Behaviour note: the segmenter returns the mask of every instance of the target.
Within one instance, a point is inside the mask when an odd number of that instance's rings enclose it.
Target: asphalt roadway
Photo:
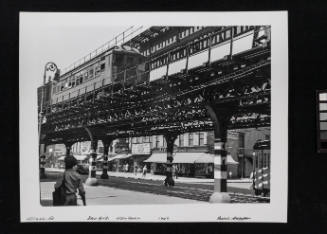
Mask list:
[[[126,191],[138,193],[157,195],[158,198],[161,197],[162,199],[156,199],[163,203],[167,203],[164,198],[167,197],[184,199],[188,201],[195,201],[208,202],[210,196],[213,192],[214,187],[212,182],[207,181],[200,183],[196,180],[183,181],[183,179],[177,179],[174,187],[165,187],[163,184],[163,180],[159,180],[158,178],[152,179],[150,175],[144,178],[135,176],[131,173],[111,173],[109,175],[109,179],[100,179],[100,175],[97,175],[99,187],[95,193],[100,196],[105,193],[106,193],[104,187],[118,190],[121,192],[120,197],[129,196],[123,192]],[[251,202],[259,202],[248,197],[254,194],[249,183],[235,182],[237,183],[228,183],[227,191],[231,193],[232,202],[244,203]],[[62,171],[47,171],[47,178],[41,180],[41,184],[45,182],[53,182],[61,178]],[[246,196],[241,199],[234,194],[243,194]],[[87,179],[88,175],[81,175],[84,182]],[[116,199],[117,204],[120,203],[119,199]],[[128,204],[130,201],[125,199]],[[91,186],[88,190],[92,190]],[[183,202],[181,200],[175,202]],[[100,172],[96,174],[102,174]],[[117,176],[112,176],[113,174]],[[133,197],[135,197],[134,193]]]

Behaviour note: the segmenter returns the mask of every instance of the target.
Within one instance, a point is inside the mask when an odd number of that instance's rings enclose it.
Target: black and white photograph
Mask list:
[[[21,12],[20,17],[20,140],[21,222],[53,222],[70,221],[93,222],[287,222],[287,127],[287,97],[288,93],[287,60],[287,12],[180,13],[27,13]]]

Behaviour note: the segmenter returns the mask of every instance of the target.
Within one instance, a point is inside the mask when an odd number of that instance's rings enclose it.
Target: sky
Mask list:
[[[24,63],[24,67],[28,67],[28,76],[37,80],[38,86],[42,86],[44,68],[45,64],[51,61],[55,63],[58,68],[62,70],[109,41],[115,36],[119,34],[131,26],[132,25],[122,25],[115,26],[103,23],[101,24],[94,22],[94,24],[88,23],[70,18],[64,23],[55,16],[51,17],[46,17],[46,15],[39,17],[25,17],[23,22],[21,21],[24,27],[21,27],[20,34],[20,53],[25,55],[20,61]]]

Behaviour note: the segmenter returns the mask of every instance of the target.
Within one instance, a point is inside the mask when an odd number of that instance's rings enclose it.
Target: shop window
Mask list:
[[[205,133],[201,132],[199,134],[199,145],[202,146],[204,145],[204,134]]]
[[[184,136],[182,133],[179,137],[179,146],[184,147]]]
[[[193,133],[189,133],[189,146],[193,146],[194,144],[194,142]]]
[[[159,148],[160,140],[159,141],[159,136],[157,136],[159,135],[155,136],[155,148]]]
[[[317,128],[317,149],[318,153],[327,153],[327,90],[323,90],[321,91],[317,91],[317,97],[316,95],[317,101]]]

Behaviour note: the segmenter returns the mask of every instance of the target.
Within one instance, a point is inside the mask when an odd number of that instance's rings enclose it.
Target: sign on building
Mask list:
[[[135,155],[149,155],[151,152],[150,143],[138,143],[136,144],[132,144],[132,154]]]

